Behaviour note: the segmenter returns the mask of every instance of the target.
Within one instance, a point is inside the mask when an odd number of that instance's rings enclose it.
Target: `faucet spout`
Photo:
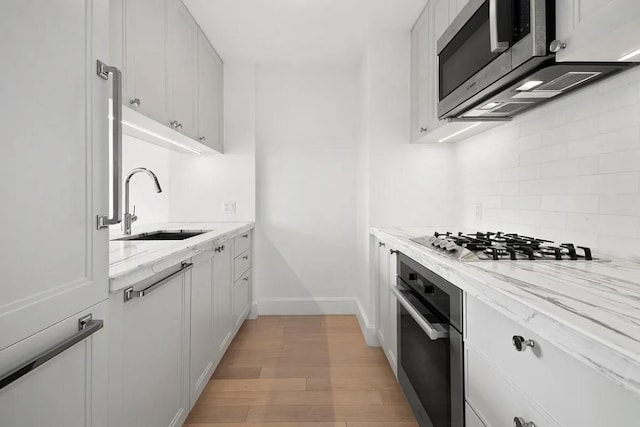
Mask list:
[[[125,202],[124,225],[124,235],[131,235],[131,229],[132,223],[138,219],[134,214],[130,213],[129,204],[129,198],[130,190],[129,192],[130,181],[133,176],[138,173],[145,173],[152,179],[155,189],[157,193],[161,193],[162,189],[158,179],[154,172],[146,168],[139,167],[131,170],[127,175],[125,181]]]

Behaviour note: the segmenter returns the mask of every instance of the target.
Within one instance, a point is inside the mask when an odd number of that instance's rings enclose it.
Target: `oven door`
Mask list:
[[[398,379],[421,427],[464,427],[463,367],[462,336],[456,329],[428,307],[398,278],[398,286],[391,289],[398,301]]]
[[[554,3],[548,0],[515,0],[511,1],[493,0],[470,0],[438,41],[439,95],[438,111],[440,118],[455,116],[454,109],[500,80],[516,68],[535,57],[547,57],[548,21],[550,16],[547,3]]]

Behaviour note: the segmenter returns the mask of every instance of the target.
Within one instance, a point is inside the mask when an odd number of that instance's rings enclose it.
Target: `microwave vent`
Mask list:
[[[565,91],[575,86],[583,83],[601,74],[601,72],[569,72],[551,81],[536,88],[533,92],[544,91]]]
[[[491,115],[509,115],[514,113],[533,104],[532,102],[511,102],[503,104],[499,107],[490,111]]]

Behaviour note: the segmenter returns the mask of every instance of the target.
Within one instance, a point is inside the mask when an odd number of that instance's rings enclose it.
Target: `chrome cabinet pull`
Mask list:
[[[243,281],[247,281],[248,283],[249,279],[248,277],[244,277],[243,280]]]
[[[242,257],[244,260],[248,260],[250,258],[248,257],[250,256],[246,255]]]
[[[550,44],[549,49],[551,52],[556,53],[563,49],[567,48],[567,44],[559,40],[553,40]]]
[[[489,5],[490,42],[492,53],[499,53],[504,51],[509,48],[510,42],[509,34],[512,26],[511,19],[511,2],[507,1],[490,0]]]
[[[381,242],[377,243],[379,244],[379,247],[385,247],[386,245],[385,243]]]
[[[113,84],[112,105],[112,113],[113,117],[112,124],[112,196],[113,216],[105,215],[98,215],[97,220],[97,229],[103,229],[111,225],[122,222],[121,196],[122,188],[122,88],[122,78],[121,71],[98,60],[97,63],[97,75],[107,81],[111,73]]]
[[[171,121],[170,124],[171,127],[177,130],[181,130],[183,127],[183,125],[175,120],[173,121]]]
[[[421,315],[405,297],[396,286],[390,286],[391,291],[397,299],[400,304],[404,307],[413,319],[427,335],[432,341],[444,338],[448,338],[449,334],[448,330],[441,324],[432,324]]]
[[[188,263],[184,262],[179,270],[173,273],[161,280],[153,284],[142,290],[138,291],[133,291],[133,286],[129,287],[124,290],[124,301],[127,302],[135,298],[140,298],[145,296],[165,285],[177,276],[193,267],[193,263]]]
[[[24,363],[10,372],[4,375],[0,379],[0,390],[1,390],[55,357],[96,332],[103,328],[104,323],[103,320],[93,320],[91,314],[83,317],[78,320],[78,331],[74,334],[42,353]]]
[[[139,107],[141,103],[141,102],[139,98],[134,98],[136,99],[130,100],[130,105],[134,105]]]
[[[513,424],[514,422],[514,427],[536,427],[534,422],[526,422],[523,418],[519,417],[514,417]]]
[[[525,339],[524,337],[516,335],[515,334],[512,338],[512,344],[514,347],[516,351],[521,352],[525,351],[528,347],[534,348],[535,347],[535,343],[534,341],[529,339]]]
[[[421,127],[420,129],[420,133],[426,133],[428,130],[428,128],[426,127]]]
[[[249,234],[243,234],[242,237],[244,238],[248,238],[249,236]]]
[[[203,136],[199,138],[199,141],[202,143],[206,143],[206,138],[207,137]]]

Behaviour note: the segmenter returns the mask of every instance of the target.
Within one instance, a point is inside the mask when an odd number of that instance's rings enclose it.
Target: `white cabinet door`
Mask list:
[[[397,262],[395,252],[391,253],[391,249],[389,249],[389,270],[387,291],[389,294],[389,302],[388,315],[389,323],[387,337],[387,356],[394,372],[397,376],[397,300],[391,290],[391,286],[395,286],[397,273]]]
[[[109,425],[113,427],[136,426],[154,427],[181,426],[189,411],[189,380],[190,272],[176,275],[148,295],[125,302],[122,293],[112,294],[110,305],[112,325],[110,336],[110,394]],[[136,290],[146,288],[151,283],[142,283],[135,286]]]
[[[379,342],[386,353],[387,344],[387,335],[389,327],[389,293],[387,288],[389,271],[389,265],[386,246],[386,243],[379,241],[377,242],[376,263],[376,284],[377,288],[376,292],[377,310],[377,334]]]
[[[434,96],[431,81],[433,70],[433,63],[430,59],[434,54],[430,39],[429,14],[429,7],[427,6],[420,16],[412,32],[411,61],[411,102],[412,106],[411,110],[412,126],[411,133],[412,137],[412,141],[416,141],[427,133],[433,113],[431,100]]]
[[[231,239],[217,246],[214,258],[214,343],[216,350],[220,356],[224,353],[231,339],[232,321],[232,283],[232,255],[233,251]]]
[[[3,274],[0,289],[0,351],[107,298],[108,292],[108,230],[96,230],[96,217],[108,211],[108,93],[111,83],[96,76],[96,60],[108,61],[108,2],[87,0],[9,0],[3,2],[0,17],[0,55],[4,58],[0,83],[0,116],[4,125],[0,154],[4,164],[0,168],[0,193],[4,202],[0,214],[0,223],[5,224],[0,241],[0,270]],[[0,352],[0,374],[11,366]]]
[[[106,425],[107,411],[108,328],[110,323],[107,314],[107,302],[102,302],[51,327],[3,351],[2,356],[3,360],[24,361],[25,353],[33,356],[77,333],[78,329],[78,319],[90,314],[96,319],[104,320],[104,327],[6,387],[0,390],[0,425],[10,427],[32,427],[53,426],[76,427],[102,427]]]
[[[223,62],[209,42],[202,31],[198,28],[198,132],[200,141],[220,152],[223,152]]]
[[[240,278],[236,280],[233,289],[233,308],[234,328],[238,329],[242,324],[248,315],[250,308],[250,303],[251,273],[251,269],[242,274]]]
[[[167,29],[168,25],[167,14],[167,0],[124,0],[124,40],[123,44],[125,61],[124,76],[124,104],[135,108],[144,115],[164,124],[169,124],[167,78]],[[130,104],[135,99],[139,99],[140,105]]]
[[[198,43],[198,26],[181,0],[169,0],[169,54],[168,58],[169,72],[169,89],[171,110],[170,115],[170,122],[178,122],[178,130],[190,137],[197,139],[198,135],[197,117],[198,97],[198,90],[197,86],[198,80],[197,65]]]
[[[636,0],[568,0],[556,2],[556,38],[567,44],[565,48],[557,53],[557,60],[562,61],[616,61],[627,54],[640,49],[640,3]],[[630,61],[640,61],[640,55],[635,55]]]
[[[208,251],[193,258],[193,262],[191,290],[191,322],[190,335],[191,339],[190,358],[190,405],[193,406],[208,382],[214,370],[218,357],[214,342],[214,320],[213,269],[214,260],[213,251]]]

